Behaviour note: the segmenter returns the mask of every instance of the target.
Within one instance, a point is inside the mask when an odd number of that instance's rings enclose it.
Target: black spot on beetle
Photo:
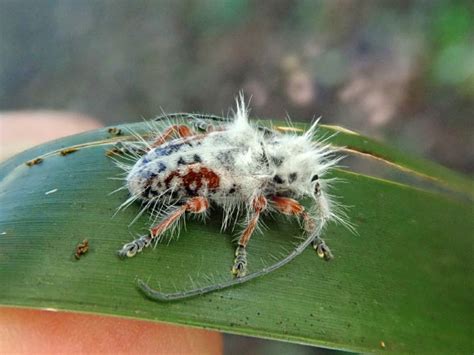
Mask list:
[[[166,165],[161,162],[158,163],[157,172],[160,173],[166,170],[167,169]]]
[[[294,182],[297,178],[297,174],[295,171],[294,173],[290,173],[289,176],[289,183],[290,183]]]
[[[224,167],[232,167],[235,161],[235,159],[232,153],[233,152],[227,151],[223,152],[222,152],[217,155],[216,158],[223,166]]]
[[[319,179],[319,177],[317,174],[315,175],[311,178],[311,182],[315,181]]]
[[[146,198],[149,196],[151,190],[151,186],[149,184],[143,191],[142,196]]]
[[[160,147],[156,148],[155,153],[155,154],[157,157],[168,156],[180,150],[184,145],[183,143],[178,143],[180,144],[168,144],[168,145],[164,147]]]
[[[193,159],[195,163],[201,163],[202,161],[201,157],[199,155],[195,154],[194,153]]]
[[[177,163],[179,165],[186,165],[186,161],[182,158],[184,157],[180,157]]]
[[[320,191],[320,186],[319,182],[315,184],[315,194],[318,195],[319,195],[321,190]]]
[[[237,186],[238,185],[234,184],[232,186],[228,191],[229,194],[232,194],[236,192],[237,190]]]
[[[279,175],[275,175],[273,178],[273,181],[278,184],[283,184],[284,182],[284,181]]]
[[[269,167],[269,161],[263,143],[261,143],[262,153],[259,160],[267,167]]]
[[[196,196],[198,195],[198,191],[195,189],[190,188],[192,187],[186,186],[185,189],[188,196]]]
[[[283,162],[283,158],[279,157],[271,157],[272,163],[277,167],[281,166]]]

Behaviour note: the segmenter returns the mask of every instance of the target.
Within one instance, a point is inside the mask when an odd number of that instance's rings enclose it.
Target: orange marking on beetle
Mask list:
[[[219,188],[220,184],[220,177],[213,171],[205,167],[199,167],[197,171],[194,170],[195,166],[190,165],[186,171],[184,175],[177,171],[172,171],[167,177],[164,182],[168,188],[173,178],[178,177],[182,179],[182,184],[184,188],[189,188],[193,185],[195,190],[197,190],[203,186],[205,183],[209,189],[215,189]]]

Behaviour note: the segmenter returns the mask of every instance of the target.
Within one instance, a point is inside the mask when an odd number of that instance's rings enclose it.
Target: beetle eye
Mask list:
[[[317,174],[315,175],[311,178],[311,182],[313,182],[319,179],[319,177]]]

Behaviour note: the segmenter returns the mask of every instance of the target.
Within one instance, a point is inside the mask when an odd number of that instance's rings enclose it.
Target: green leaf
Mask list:
[[[455,192],[459,192],[474,198],[474,190],[472,181],[462,175],[435,163],[420,158],[414,157],[406,153],[392,147],[382,144],[371,138],[365,137],[358,133],[338,126],[322,125],[318,133],[322,137],[330,135],[334,135],[331,139],[331,143],[340,147],[344,147],[343,152],[367,158],[384,164],[392,168],[426,181],[441,188]],[[296,124],[292,131],[304,131],[308,125]]]
[[[332,189],[350,208],[349,215],[359,235],[352,234],[341,226],[329,225],[324,237],[336,256],[330,263],[322,262],[312,250],[307,250],[288,265],[266,276],[233,288],[176,302],[160,303],[149,300],[136,288],[136,278],[148,280],[151,286],[169,291],[189,287],[194,282],[206,285],[208,275],[217,280],[229,278],[234,249],[232,231],[220,232],[220,211],[214,211],[206,224],[190,220],[179,238],[145,251],[135,258],[120,260],[115,253],[121,246],[149,227],[148,216],[143,216],[129,226],[141,206],[133,205],[113,217],[116,209],[127,197],[126,191],[111,192],[122,186],[122,181],[108,179],[120,173],[105,152],[124,136],[113,136],[105,129],[65,138],[23,152],[0,165],[0,305],[55,309],[107,314],[203,327],[240,334],[284,340],[354,351],[379,351],[383,340],[386,350],[397,352],[453,353],[472,352],[473,306],[472,219],[472,181],[430,162],[408,156],[365,137],[327,126],[321,133],[341,132],[331,142],[382,159],[405,172],[439,181],[450,190],[464,193],[464,197],[427,191],[402,184],[340,170],[334,173],[346,181]],[[297,224],[285,219],[267,220],[268,231],[253,238],[249,247],[251,270],[272,262],[271,256],[291,247],[300,232]],[[89,240],[89,251],[78,260],[74,256],[76,246],[85,239]],[[40,163],[27,166],[26,162],[39,157],[43,158]],[[139,123],[134,129],[145,129]]]

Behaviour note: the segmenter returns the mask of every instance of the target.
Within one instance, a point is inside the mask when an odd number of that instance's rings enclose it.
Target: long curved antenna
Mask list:
[[[312,242],[318,238],[318,234],[311,234],[290,253],[286,257],[271,265],[260,270],[242,277],[233,279],[225,282],[206,286],[189,290],[181,291],[174,293],[164,293],[151,288],[147,283],[142,280],[137,281],[138,286],[143,293],[149,298],[158,301],[170,301],[179,300],[204,294],[231,287],[236,285],[241,284],[272,272],[273,271],[282,267],[290,262],[304,251]]]

